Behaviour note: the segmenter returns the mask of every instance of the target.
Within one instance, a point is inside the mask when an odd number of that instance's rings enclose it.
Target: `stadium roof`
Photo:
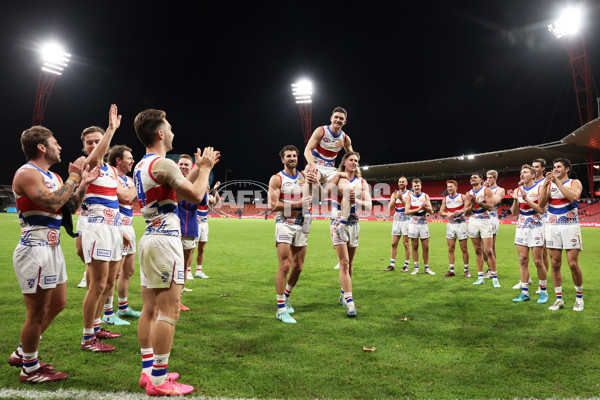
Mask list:
[[[570,160],[572,164],[583,164],[589,161],[589,154],[595,160],[600,161],[600,118],[596,118],[579,128],[561,140],[538,145],[470,155],[463,155],[429,160],[390,164],[363,166],[361,171],[364,178],[371,181],[394,181],[399,177],[403,175],[409,179],[417,177],[428,179],[444,179],[469,174],[474,171],[484,172],[491,169],[501,172],[517,172],[523,164],[530,164],[534,158],[543,158],[549,163],[556,158],[564,157]]]

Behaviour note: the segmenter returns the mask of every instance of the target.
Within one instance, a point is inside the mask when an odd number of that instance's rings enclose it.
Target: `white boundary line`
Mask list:
[[[150,397],[144,393],[120,392],[110,392],[92,391],[76,389],[59,389],[51,391],[30,389],[6,389],[0,388],[0,398],[21,399],[70,399],[93,400],[112,400],[116,399],[123,400],[139,400],[160,399],[173,399],[168,396]],[[190,396],[185,396],[186,399],[192,397],[197,399],[212,400],[243,400],[239,398],[235,399],[219,397],[194,397],[193,394]],[[242,399],[245,400],[258,400],[256,399]]]

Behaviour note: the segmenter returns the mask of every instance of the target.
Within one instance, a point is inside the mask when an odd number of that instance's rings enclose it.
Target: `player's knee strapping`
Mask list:
[[[156,319],[156,322],[162,321],[172,325],[175,326],[176,326],[177,322],[177,320],[172,319],[166,316],[162,315],[159,314]]]

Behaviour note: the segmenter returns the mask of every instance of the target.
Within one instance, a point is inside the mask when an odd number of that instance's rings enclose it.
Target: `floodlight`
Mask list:
[[[34,108],[34,112],[32,125],[41,125],[45,109],[51,92],[56,79],[60,76],[68,65],[71,55],[63,50],[61,46],[56,43],[50,43],[40,48],[42,63],[38,83]]]
[[[475,155],[471,154],[469,155],[467,155],[467,159],[471,160],[475,158]]]
[[[312,82],[306,79],[302,79],[292,84],[292,92],[296,103],[299,107],[301,118],[302,128],[305,144],[308,143],[311,136],[312,104],[313,87]]]
[[[65,52],[61,47],[61,46],[55,43],[50,43],[45,46],[41,49],[42,59],[43,61],[42,70],[49,73],[57,75],[61,75],[63,70],[67,67],[71,56],[71,54]]]
[[[297,104],[312,103],[311,97],[313,92],[312,82],[305,80],[301,80],[291,85],[292,91],[295,98]]]
[[[581,27],[582,19],[582,12],[581,8],[577,7],[572,7],[567,9],[566,9],[556,21],[548,25],[548,30],[553,33],[558,40],[564,36],[578,33]]]

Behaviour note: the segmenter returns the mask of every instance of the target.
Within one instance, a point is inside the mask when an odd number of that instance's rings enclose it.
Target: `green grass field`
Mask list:
[[[443,223],[429,224],[432,235],[430,265],[437,275],[431,276],[382,271],[389,263],[391,222],[361,222],[361,239],[354,265],[353,292],[359,317],[347,319],[344,308],[338,304],[339,287],[338,272],[332,268],[337,262],[329,237],[328,221],[314,221],[304,270],[291,298],[298,324],[286,325],[275,319],[276,304],[274,285],[277,260],[274,244],[274,220],[235,220],[210,219],[210,237],[203,266],[210,279],[197,279],[186,285],[194,291],[184,294],[183,302],[193,310],[181,314],[168,368],[181,374],[180,381],[198,388],[192,395],[225,398],[357,399],[402,398],[458,399],[467,398],[588,398],[600,395],[600,358],[598,292],[599,271],[595,266],[600,254],[600,229],[583,228],[584,251],[580,258],[584,279],[585,312],[572,312],[575,295],[568,267],[563,268],[565,309],[551,313],[547,307],[554,301],[553,288],[549,277],[550,304],[536,304],[537,295],[528,303],[518,304],[510,301],[520,293],[511,287],[519,280],[517,256],[513,243],[515,226],[501,225],[497,246],[499,278],[503,288],[494,289],[489,281],[483,286],[474,286],[475,258],[470,244],[472,279],[461,277],[443,278],[448,265]],[[84,268],[74,252],[74,240],[63,233],[62,240],[69,275],[67,307],[44,335],[39,350],[41,359],[69,375],[67,380],[34,387],[40,391],[52,391],[59,388],[144,393],[137,383],[141,367],[135,322],[130,326],[113,328],[124,336],[109,342],[118,348],[113,353],[95,354],[79,350],[82,329],[81,308],[86,289],[77,289]],[[20,231],[15,214],[0,214],[0,255],[5,274],[0,284],[1,324],[0,355],[7,358],[17,346],[25,309],[12,267],[12,254]],[[1,361],[0,388],[24,388],[18,381],[19,370]],[[129,296],[130,306],[140,310],[139,274],[136,269]],[[143,222],[141,216],[135,220],[138,236],[142,232]],[[377,348],[369,353],[363,347]]]

